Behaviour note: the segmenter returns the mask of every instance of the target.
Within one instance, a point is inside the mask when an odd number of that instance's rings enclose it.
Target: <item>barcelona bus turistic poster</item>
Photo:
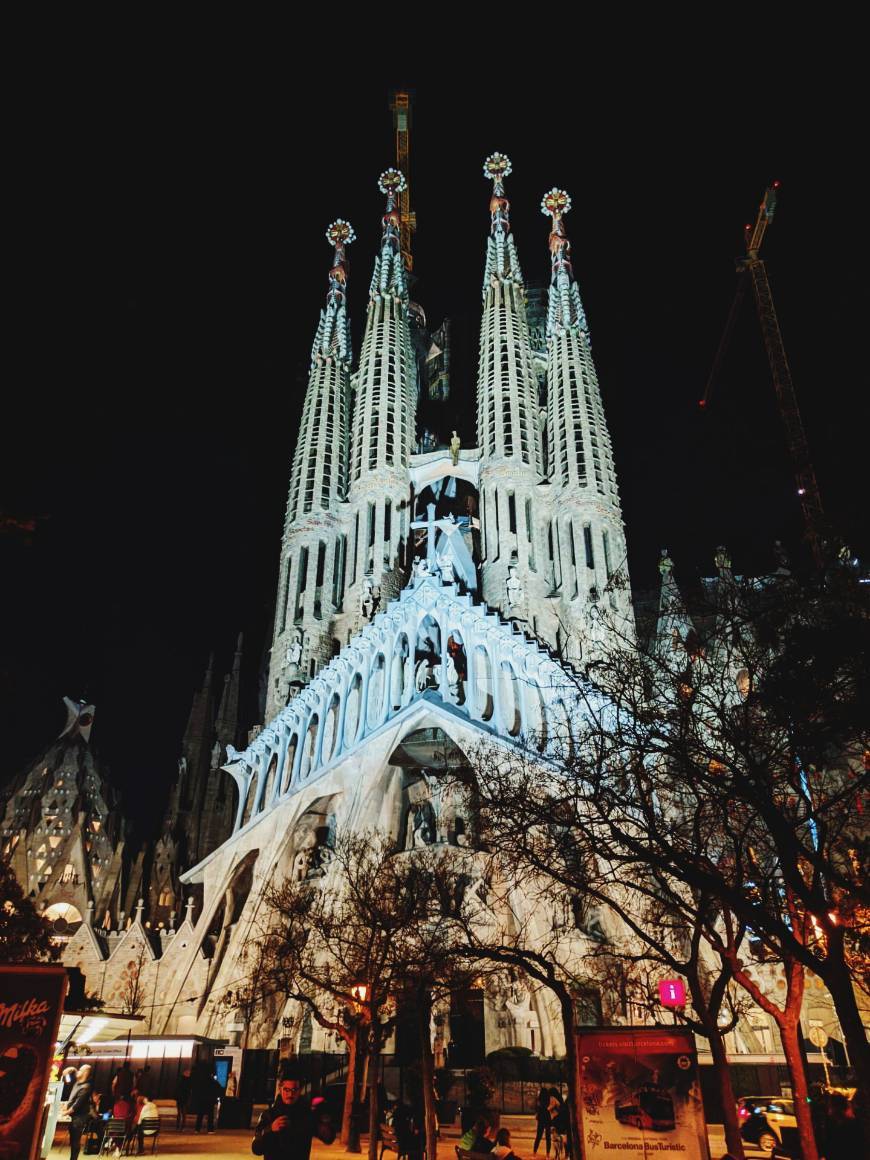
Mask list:
[[[577,1033],[581,1102],[579,1118],[584,1160],[617,1160],[621,1157],[680,1157],[684,1160],[710,1160],[693,1033],[684,1028],[616,1028],[605,1030],[582,1030]]]
[[[28,1160],[36,1155],[43,1107],[68,975],[63,967],[22,964],[18,965],[0,965],[0,1160]]]

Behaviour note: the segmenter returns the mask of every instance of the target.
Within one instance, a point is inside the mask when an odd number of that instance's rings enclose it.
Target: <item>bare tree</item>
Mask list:
[[[392,839],[375,833],[339,834],[322,876],[300,882],[287,880],[276,885],[267,897],[271,916],[261,939],[271,987],[305,1002],[324,1026],[355,1028],[351,1042],[357,1043],[360,1029],[366,1033],[369,1064],[370,1158],[376,1160],[378,1131],[378,1061],[382,1047],[393,1027],[398,1003],[413,992],[420,1012],[420,1033],[423,1063],[423,1094],[430,1147],[434,1148],[433,1072],[428,1027],[433,991],[449,977],[448,925],[442,922],[446,875],[429,851],[396,852]],[[347,1015],[331,1022],[323,1020],[324,996]],[[351,1112],[352,1091],[345,1106],[345,1129]]]
[[[837,1009],[860,1085],[867,1091],[868,1049],[852,986],[863,959],[867,890],[863,875],[867,830],[862,817],[869,781],[863,762],[870,716],[866,709],[868,630],[866,599],[846,575],[807,585],[783,575],[766,584],[738,584],[723,559],[719,582],[698,620],[704,631],[674,627],[666,641],[617,640],[576,683],[576,708],[561,750],[535,762],[491,745],[475,765],[481,832],[492,834],[508,860],[575,897],[581,908],[596,898],[617,913],[648,953],[677,969],[673,947],[657,936],[657,916],[670,911],[696,950],[682,961],[696,1013],[717,1044],[714,1013],[732,977],[743,985],[748,941],[783,965],[790,978],[787,1006],[775,1014],[793,1077],[803,1073],[795,1029],[803,967],[812,969],[826,982]],[[699,954],[701,942],[720,957],[720,983],[706,996],[691,967],[710,959]],[[797,1106],[806,1155],[814,1155],[807,1107]]]

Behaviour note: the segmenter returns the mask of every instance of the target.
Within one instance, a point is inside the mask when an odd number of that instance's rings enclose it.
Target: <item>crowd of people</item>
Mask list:
[[[138,1155],[144,1154],[145,1124],[159,1120],[159,1110],[153,1100],[150,1089],[150,1068],[146,1066],[134,1073],[128,1061],[115,1071],[109,1091],[99,1095],[94,1090],[91,1065],[86,1064],[77,1069],[67,1068],[61,1078],[62,1089],[61,1094],[62,1110],[69,1118],[70,1160],[77,1160],[85,1134],[100,1136],[108,1120],[124,1121],[126,1141],[136,1143]]]
[[[61,1076],[61,1112],[69,1120],[70,1160],[78,1160],[84,1138],[95,1138],[98,1146],[110,1121],[123,1122],[125,1144],[143,1154],[146,1134],[154,1122],[159,1123],[159,1109],[153,1098],[151,1070],[148,1064],[134,1072],[129,1061],[125,1061],[113,1074],[107,1091],[100,1093],[95,1091],[92,1079],[93,1071],[90,1065],[66,1069]],[[176,1129],[184,1132],[188,1115],[195,1116],[195,1132],[214,1132],[214,1116],[216,1103],[224,1093],[208,1063],[202,1062],[181,1072],[176,1091]]]

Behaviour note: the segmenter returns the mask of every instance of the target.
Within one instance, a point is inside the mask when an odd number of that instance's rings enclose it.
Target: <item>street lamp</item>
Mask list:
[[[369,996],[369,987],[364,981],[352,983],[350,990],[356,1017],[353,1021],[353,1054],[346,1081],[351,1088],[352,1105],[347,1146],[347,1152],[356,1153],[361,1152],[360,1141],[360,1120],[361,1110],[357,1099],[356,1080],[358,1065],[358,1054],[360,1047],[360,1025],[359,1018]]]

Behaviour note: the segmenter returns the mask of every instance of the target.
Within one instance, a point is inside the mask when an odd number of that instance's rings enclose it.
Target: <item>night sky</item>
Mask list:
[[[489,190],[481,172],[484,157],[496,148],[512,156],[512,223],[527,282],[548,279],[547,222],[538,210],[541,195],[556,183],[575,201],[567,223],[613,442],[635,588],[654,586],[659,549],[668,546],[684,581],[710,571],[714,546],[727,543],[738,571],[766,568],[774,538],[798,544],[801,524],[753,300],[748,297],[709,412],[697,407],[732,298],[742,233],[770,179],[784,183],[764,252],[826,509],[856,550],[867,550],[861,404],[866,390],[864,360],[859,362],[853,227],[863,196],[851,187],[856,129],[843,79],[818,96],[804,76],[772,79],[761,96],[723,70],[627,80],[617,69],[605,80],[520,77],[498,89],[462,76],[460,87],[409,76],[333,84],[325,49],[317,82],[305,82],[290,68],[234,69],[226,58],[207,80],[197,68],[99,71],[36,74],[12,142],[16,213],[7,219],[21,248],[10,325],[13,371],[7,374],[0,507],[17,519],[37,518],[36,533],[0,535],[3,599],[1,783],[29,764],[63,726],[62,694],[96,702],[94,743],[130,802],[141,832],[159,817],[190,703],[212,647],[224,672],[239,630],[246,635],[247,724],[256,721],[255,687],[274,595],[286,490],[312,341],[331,255],[323,230],[336,215],[350,219],[358,235],[350,255],[350,306],[357,352],[383,203],[375,181],[395,155],[388,93],[399,83],[415,90],[411,188],[417,223],[414,293],[434,329],[447,314],[454,324],[453,397],[442,418],[469,446],[475,442],[473,397]]]

